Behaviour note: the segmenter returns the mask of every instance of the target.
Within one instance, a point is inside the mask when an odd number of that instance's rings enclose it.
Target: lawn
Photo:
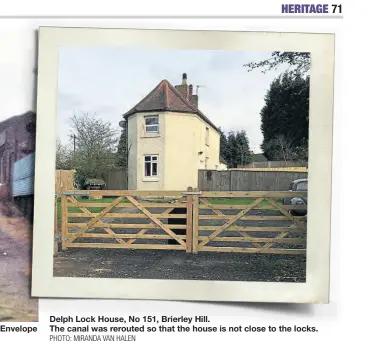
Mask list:
[[[211,204],[218,205],[248,205],[252,204],[255,199],[251,198],[209,198],[208,200]],[[113,198],[91,199],[85,199],[77,198],[78,202],[83,203],[109,203],[113,202],[116,198],[114,197]],[[57,211],[58,223],[62,222],[61,221],[61,200],[59,197],[57,200]],[[93,213],[98,213],[102,211],[105,207],[88,207],[88,210]],[[77,207],[68,207],[68,213],[82,213],[81,209]],[[271,204],[267,200],[263,200],[258,207],[268,206]],[[121,203],[126,203],[130,202],[126,199],[122,199]],[[278,199],[277,202],[282,204],[282,199]],[[162,202],[161,200],[156,202]]]
[[[85,199],[77,198],[78,202],[83,203],[109,203],[113,202],[116,198],[112,198],[92,199]],[[57,214],[58,224],[62,223],[61,222],[61,198],[57,198]],[[88,210],[93,213],[97,213],[101,212],[104,208],[105,207],[88,207]],[[77,207],[68,207],[68,212],[71,213],[82,213],[81,209]],[[125,201],[124,200],[121,202],[128,202],[127,200]]]
[[[253,198],[210,198],[209,201],[211,204],[224,205],[249,205],[253,203],[255,199]],[[269,206],[270,204],[267,200],[263,200],[259,205],[260,207],[265,206]],[[279,199],[275,201],[279,202],[278,203],[282,204],[282,199]]]

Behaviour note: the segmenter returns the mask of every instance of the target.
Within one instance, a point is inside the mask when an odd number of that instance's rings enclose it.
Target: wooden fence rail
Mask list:
[[[289,190],[291,182],[298,179],[308,178],[308,172],[302,172],[268,171],[232,169],[230,170],[198,170],[198,188],[203,191],[221,191],[225,192],[234,191],[240,192],[265,191],[285,191]]]
[[[284,199],[292,197],[305,197],[308,193],[302,192],[203,192],[194,203],[193,211],[198,212],[193,218],[193,253],[209,251],[220,252],[270,253],[275,254],[306,254],[306,216],[297,217],[291,214],[292,211],[301,212],[307,209],[305,205],[284,205]]]
[[[63,192],[61,196],[61,222],[62,250],[71,247],[149,249],[181,250],[192,253],[205,252],[236,252],[286,254],[306,254],[306,216],[295,216],[291,212],[301,212],[308,208],[303,205],[289,205],[283,200],[294,197],[307,197],[307,192],[262,191],[248,192],[199,192],[188,189],[187,192],[169,191],[93,191]],[[93,193],[103,198],[99,200],[87,199]]]

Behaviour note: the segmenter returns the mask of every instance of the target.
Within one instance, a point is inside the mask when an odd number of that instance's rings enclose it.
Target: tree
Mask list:
[[[111,124],[86,113],[79,115],[74,113],[71,118],[72,136],[75,136],[75,163],[77,171],[80,175],[81,178],[86,177],[101,178],[104,173],[115,166],[116,148],[118,140],[117,135],[117,131],[111,127]]]
[[[249,146],[249,141],[245,131],[241,130],[242,131],[237,132],[235,136],[236,144],[237,147],[235,157],[236,162],[236,166],[241,165],[252,162],[252,158]]]
[[[229,157],[228,142],[226,134],[225,134],[221,128],[219,128],[220,132],[220,156],[227,162],[229,162]]]
[[[252,62],[242,65],[246,67],[248,72],[250,72],[256,69],[262,69],[261,73],[265,73],[271,70],[276,70],[279,66],[287,64],[290,66],[289,70],[292,76],[305,75],[309,72],[310,66],[310,53],[298,52],[282,52],[276,51],[272,53],[270,58],[257,62]]]
[[[127,170],[128,168],[128,164],[129,154],[131,147],[131,141],[128,140],[127,121],[123,121],[122,129],[119,141],[116,158],[116,165],[123,170]]]
[[[267,92],[265,98],[265,104],[261,111],[261,128],[264,140],[261,147],[266,157],[270,160],[275,160],[279,157],[281,157],[279,153],[275,152],[279,148],[271,146],[273,142],[279,145],[281,140],[294,150],[297,148],[302,149],[308,148],[309,124],[309,77],[295,76],[288,71],[278,77],[271,83],[270,88]]]
[[[61,143],[60,139],[57,139],[56,148],[56,169],[72,169],[72,153],[71,149]]]
[[[296,150],[293,147],[291,142],[287,140],[284,136],[280,135],[268,141],[269,142],[264,143],[264,146],[267,151],[268,156],[273,160],[287,161],[291,161],[296,160],[297,156]]]
[[[227,140],[228,142],[228,159],[226,160],[228,163],[230,168],[236,168],[237,162],[237,145],[236,134],[234,131],[230,131],[228,134]]]

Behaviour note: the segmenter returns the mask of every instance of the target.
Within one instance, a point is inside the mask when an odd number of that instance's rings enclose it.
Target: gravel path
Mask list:
[[[0,321],[31,322],[38,320],[38,300],[30,297],[30,293],[31,281],[30,277],[31,271],[31,226],[23,218],[10,218],[0,213]],[[0,212],[4,212],[2,205],[4,204],[0,204]]]
[[[278,255],[256,254],[226,253],[214,253],[206,252],[195,254],[191,254],[184,251],[168,250],[137,250],[107,249],[68,249],[59,253],[54,259],[54,277],[84,277],[119,278],[166,279],[206,280],[241,281],[290,282],[306,282],[306,258],[302,255]]]
[[[54,257],[54,276],[67,277],[94,277],[119,278],[170,279],[205,280],[247,281],[306,282],[306,257],[302,255],[283,255],[261,254],[229,253],[201,252],[194,254],[173,250],[101,249],[83,249],[71,248],[60,252]],[[289,226],[291,222],[279,221],[252,221],[252,226]],[[275,237],[278,233],[270,232],[254,233],[250,232],[249,236],[260,237]],[[277,211],[267,211],[253,210],[250,215],[279,215]],[[219,225],[227,221],[217,220],[202,220],[201,225]],[[142,219],[125,219],[124,223],[136,224],[141,223],[150,223]],[[113,229],[117,233],[136,233],[140,230],[130,229]],[[221,236],[240,236],[236,232],[227,231]],[[236,246],[245,247],[251,247],[250,243],[236,243]],[[248,221],[238,221],[237,226],[249,225]],[[89,242],[111,242],[111,240],[89,240]],[[167,240],[158,240],[154,243],[167,244]],[[152,243],[152,241],[141,239],[139,243]],[[282,247],[300,248],[302,246],[288,245]],[[115,219],[105,220],[105,222],[122,222]],[[224,214],[236,214],[236,213],[223,210]],[[161,213],[159,209],[149,211],[156,213]],[[165,234],[164,230],[158,233],[155,229],[155,234]],[[211,231],[203,231],[203,235],[208,235]],[[234,246],[234,242],[229,244],[223,246]],[[217,246],[213,241],[209,246]]]

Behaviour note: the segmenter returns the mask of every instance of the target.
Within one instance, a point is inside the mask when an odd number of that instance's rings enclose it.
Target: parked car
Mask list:
[[[84,183],[83,188],[85,190],[103,190],[106,188],[106,184],[104,180],[100,179],[87,178]]]
[[[290,185],[289,191],[292,192],[307,192],[308,190],[308,179],[297,179],[299,180],[294,180]],[[304,197],[299,197],[285,198],[284,201],[284,205],[303,205],[307,206],[307,200],[308,202],[307,195]],[[288,212],[293,215],[303,216],[307,215],[307,208],[303,208],[299,209],[293,209]]]

